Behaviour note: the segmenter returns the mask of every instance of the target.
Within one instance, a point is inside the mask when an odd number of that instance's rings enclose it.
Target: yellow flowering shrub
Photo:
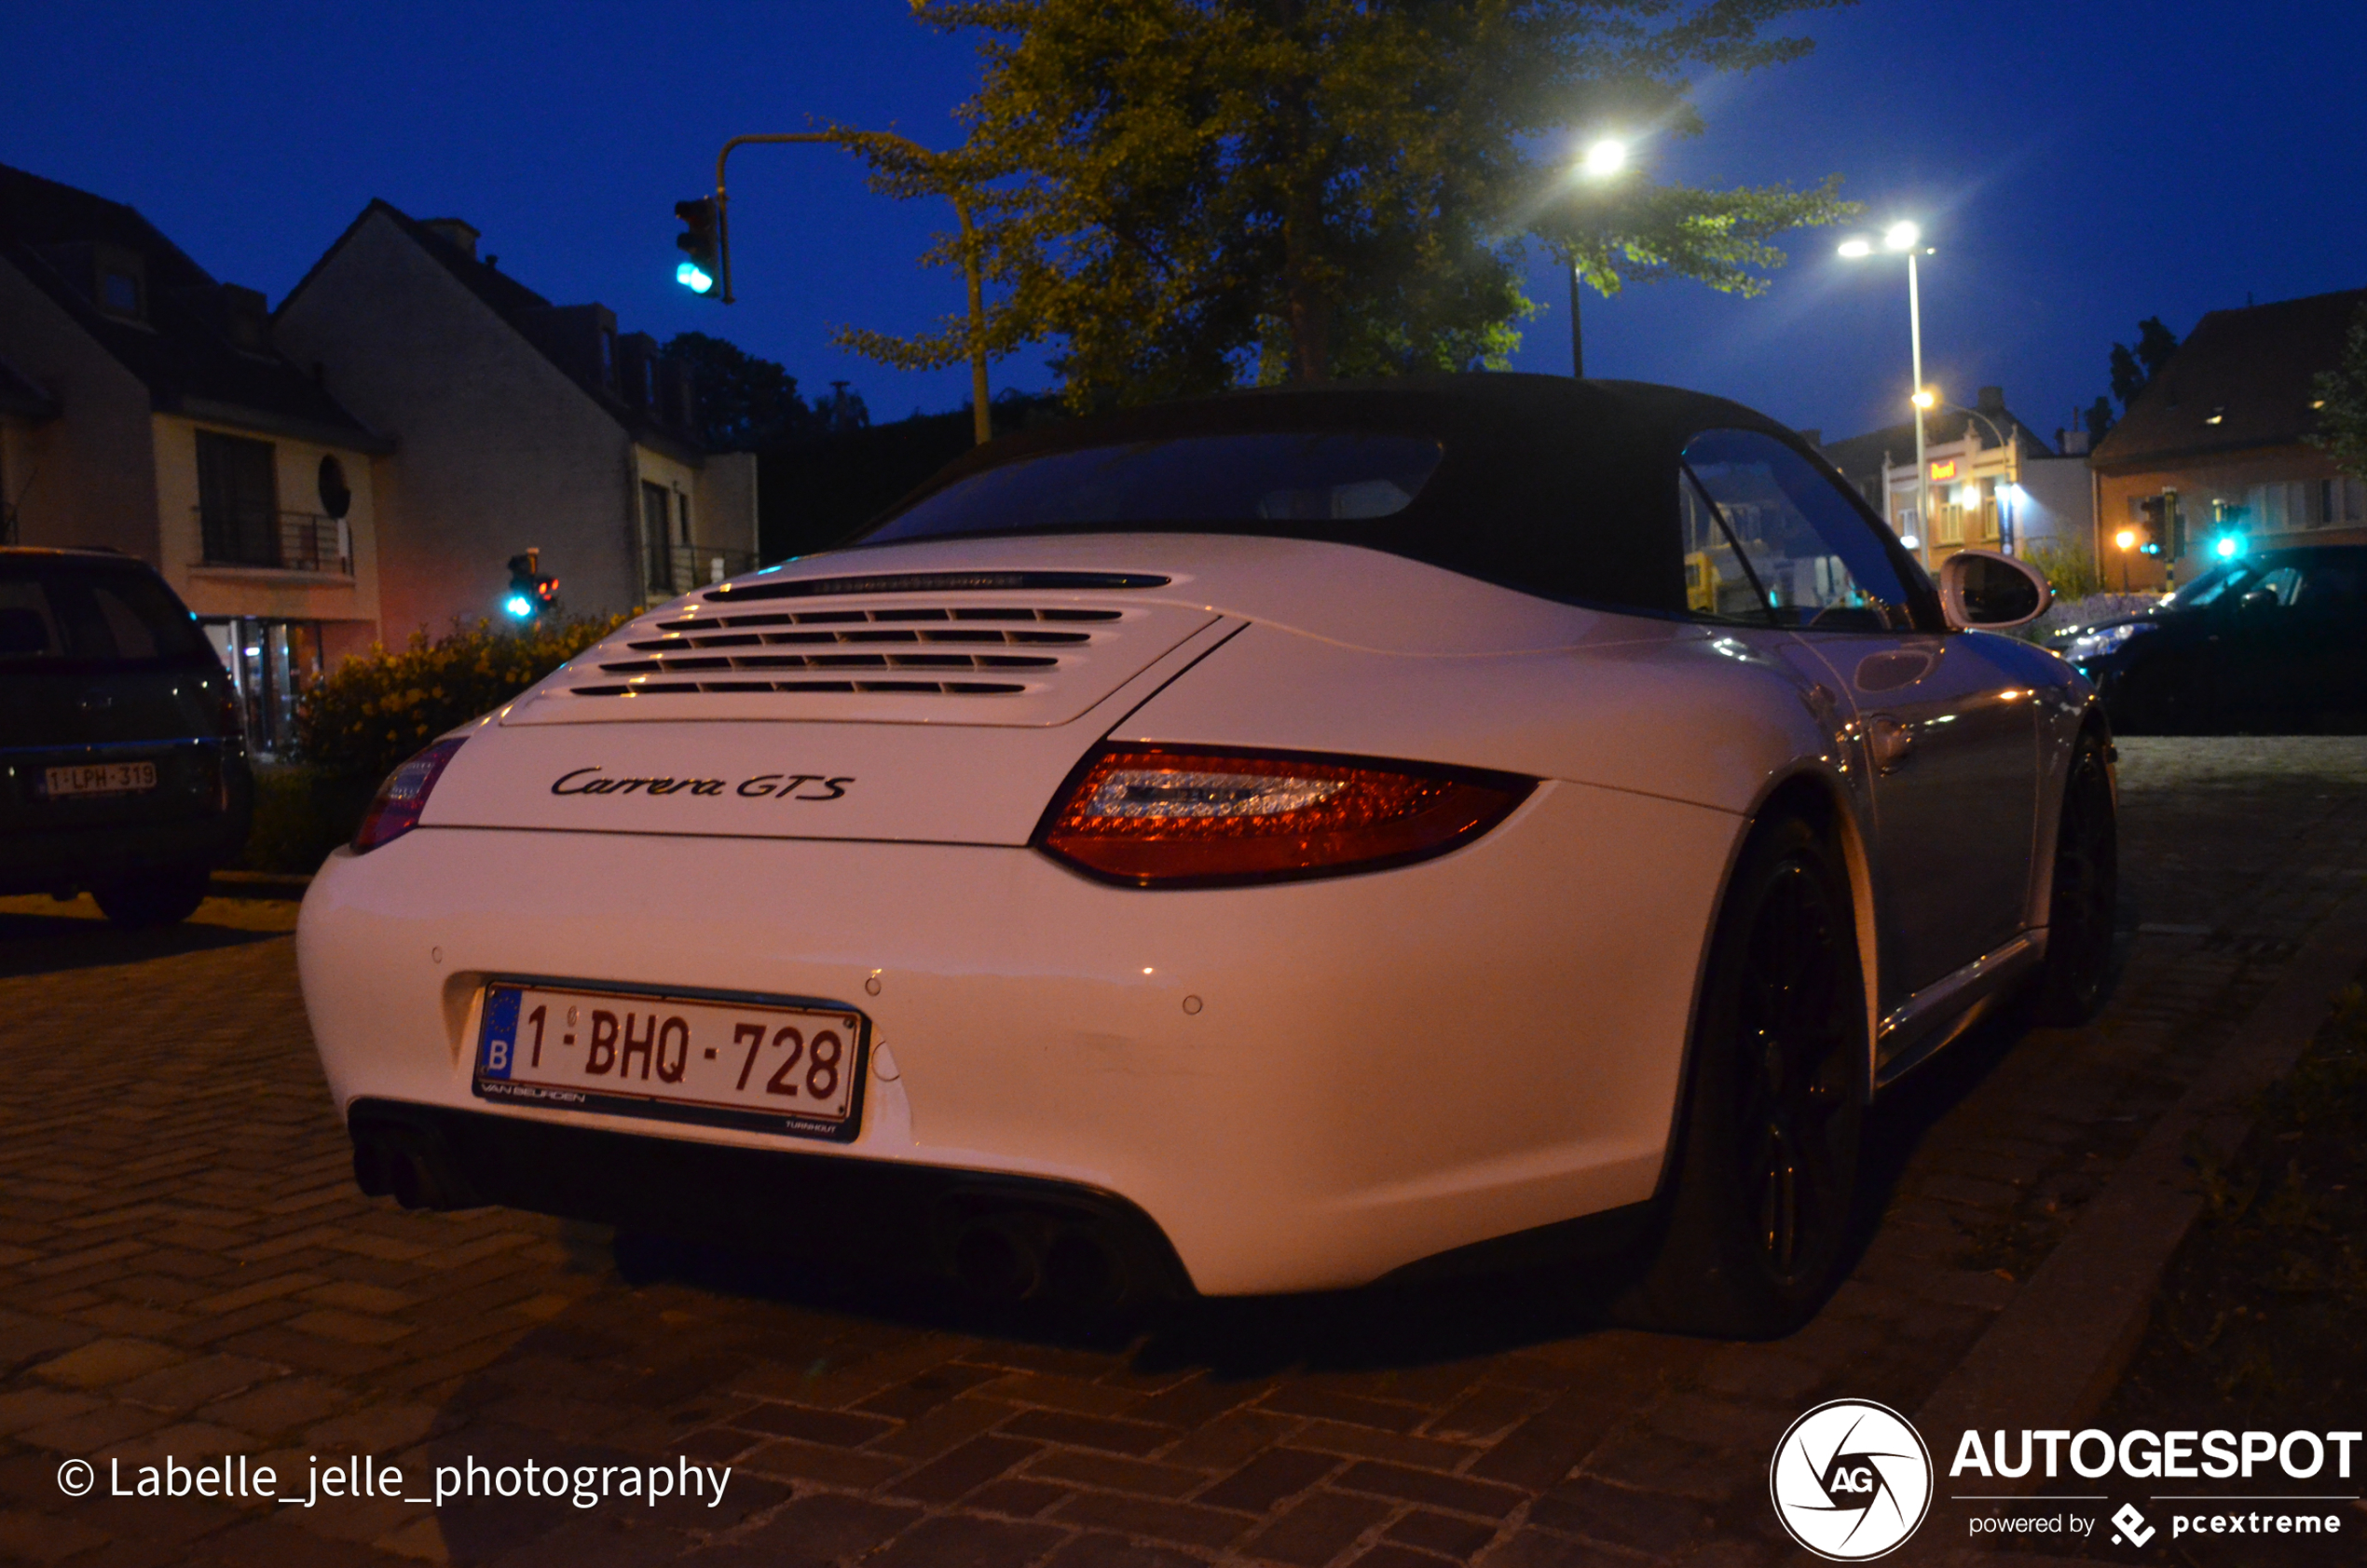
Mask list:
[[[446,729],[501,705],[617,628],[625,617],[574,620],[512,630],[483,621],[431,641],[419,632],[400,651],[375,645],[368,655],[349,659],[305,695],[297,714],[297,743],[302,758],[325,777],[376,782]]]

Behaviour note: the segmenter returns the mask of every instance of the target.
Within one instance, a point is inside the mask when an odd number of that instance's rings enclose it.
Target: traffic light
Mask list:
[[[502,607],[513,619],[524,621],[531,620],[555,607],[559,579],[539,573],[539,549],[530,549],[508,561],[511,581]]]
[[[719,204],[715,198],[702,198],[677,202],[674,210],[686,229],[675,241],[687,256],[677,266],[676,280],[695,293],[707,296],[715,292],[723,272],[720,213]]]
[[[2169,532],[2168,515],[2169,505],[2168,498],[2163,497],[2144,498],[2141,503],[2141,514],[2136,525],[2137,538],[2136,546],[2139,552],[2156,557],[2162,555]]]

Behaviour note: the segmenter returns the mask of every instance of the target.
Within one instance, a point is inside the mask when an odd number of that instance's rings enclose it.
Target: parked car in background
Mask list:
[[[165,582],[144,563],[111,552],[0,548],[0,893],[90,892],[108,919],[131,927],[171,924],[187,917],[203,898],[211,870],[238,855],[253,817],[253,783],[232,685],[194,620]]]
[[[2367,546],[2322,546],[2264,552],[2223,562],[2143,612],[2068,629],[2049,641],[2097,685],[2114,728],[2123,733],[2367,731]]]
[[[2102,988],[2114,888],[2112,755],[2087,684],[2045,649],[1971,627],[2022,625],[2045,608],[2045,582],[2004,556],[1965,552],[1932,584],[1865,503],[1790,430],[1731,402],[1664,388],[1516,375],[1252,392],[1074,421],[977,448],[849,547],[727,581],[636,618],[515,701],[406,761],[308,893],[297,941],[307,1007],[365,1190],[430,1207],[494,1202],[731,1241],[910,1257],[994,1300],[1279,1292],[1358,1285],[1487,1245],[1650,1248],[1635,1316],[1718,1334],[1775,1334],[1804,1321],[1846,1266],[1864,1116],[1877,1095],[2018,992],[2058,1019],[2092,1010]]]

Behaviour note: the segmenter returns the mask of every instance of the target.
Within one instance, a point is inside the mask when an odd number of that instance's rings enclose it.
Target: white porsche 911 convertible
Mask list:
[[[407,761],[309,889],[298,936],[306,1004],[365,1190],[422,1207],[493,1203],[732,1243],[921,1261],[991,1297],[1074,1302],[1342,1288],[1531,1247],[1628,1248],[1636,1311],[1671,1328],[1778,1334],[1812,1314],[1844,1265],[1862,1125],[1878,1095],[2000,1003],[2075,1019],[2100,999],[2115,893],[2113,750],[2089,687],[2053,654],[1989,632],[2038,615],[2045,584],[2005,556],[1962,552],[1931,582],[1879,520],[1791,431],[1727,401],[1647,385],[1487,375],[1245,393],[1076,421],[979,447],[843,547],[721,583],[643,615],[521,697]]]

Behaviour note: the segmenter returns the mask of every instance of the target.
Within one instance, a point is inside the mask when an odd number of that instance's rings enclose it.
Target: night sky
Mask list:
[[[461,215],[505,269],[559,303],[605,302],[627,330],[713,332],[786,364],[810,394],[845,378],[882,419],[965,402],[964,372],[912,376],[838,354],[826,339],[835,322],[910,331],[959,306],[959,279],[911,263],[944,209],[869,195],[852,160],[829,148],[744,148],[732,162],[735,307],[697,300],[673,285],[673,201],[705,191],[723,138],[833,119],[951,144],[950,108],[971,89],[969,45],[918,28],[896,0],[666,4],[130,5],[79,1],[0,13],[0,56],[12,63],[0,160],[136,206],[215,276],[281,296],[373,196],[420,217]],[[1812,181],[1836,172],[1874,220],[1915,217],[1939,250],[1924,269],[1926,375],[1954,402],[1998,383],[2019,416],[2048,433],[2105,388],[2108,347],[2156,313],[2182,336],[2204,311],[2367,284],[2367,122],[2359,89],[2367,13],[2355,0],[1866,2],[1798,20],[1819,46],[1807,62],[1703,86],[1706,137],[1646,149],[1662,173],[1702,184]],[[1898,418],[1908,387],[1906,284],[1897,262],[1842,263],[1823,231],[1795,236],[1770,293],[1742,302],[1679,282],[1586,301],[1589,370],[1722,392],[1834,439]],[[1520,369],[1567,371],[1567,287],[1539,257]],[[1038,358],[998,362],[993,384],[1041,389],[1050,379]]]

